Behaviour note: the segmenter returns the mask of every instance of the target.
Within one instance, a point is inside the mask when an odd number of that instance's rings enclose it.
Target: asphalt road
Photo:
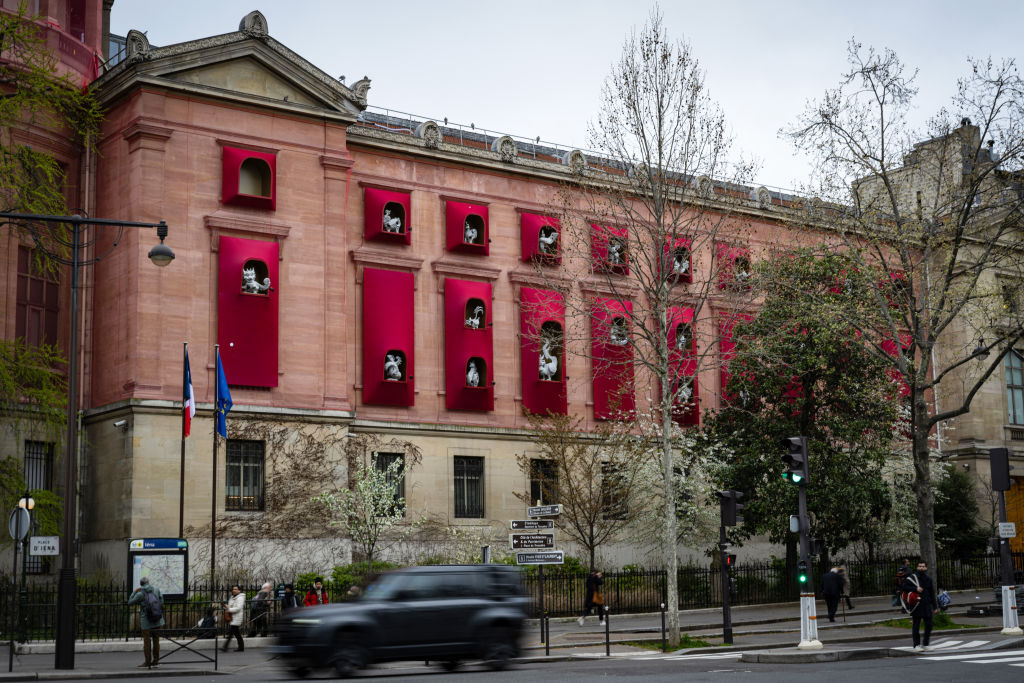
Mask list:
[[[677,682],[683,675],[686,681],[729,681],[737,679],[787,683],[811,682],[848,683],[905,683],[909,681],[946,682],[981,681],[1018,683],[1024,679],[1024,649],[1002,650],[925,653],[921,656],[827,663],[755,664],[739,662],[739,653],[683,655],[675,656],[658,654],[606,658],[598,656],[567,661],[521,664],[502,672],[491,672],[482,666],[470,664],[454,673],[446,672],[438,666],[425,666],[420,662],[406,662],[368,669],[357,676],[355,680],[376,681],[451,681],[469,683],[476,681],[518,681],[534,683],[541,681],[591,682],[597,679],[611,679]],[[248,681],[289,681],[289,676],[273,662],[254,662],[252,666],[234,673]],[[168,681],[224,683],[223,676],[159,677],[161,682]],[[304,680],[324,680],[333,678],[332,672],[323,671]]]

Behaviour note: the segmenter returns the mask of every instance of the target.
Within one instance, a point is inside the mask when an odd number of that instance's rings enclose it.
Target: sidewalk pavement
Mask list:
[[[903,616],[891,606],[889,597],[854,598],[855,609],[837,614],[837,622],[831,625],[824,616],[824,604],[818,601],[819,637],[825,648],[817,651],[796,650],[800,634],[798,603],[742,606],[732,608],[733,646],[723,646],[721,608],[680,611],[681,632],[708,642],[710,646],[676,650],[675,655],[703,653],[749,652],[744,661],[796,662],[895,656],[908,654],[892,647],[911,644],[909,629],[880,625],[883,621]],[[55,670],[52,642],[17,646],[13,673],[6,673],[7,643],[0,647],[0,681],[92,679],[144,676],[235,674],[267,670],[268,658],[262,649],[274,643],[272,638],[248,638],[245,653],[219,652],[217,665],[185,650],[170,655],[173,645],[163,638],[161,643],[162,665],[155,669],[136,668],[142,660],[141,640],[94,643],[76,642],[75,670]],[[657,655],[661,652],[626,643],[661,640],[661,614],[617,615],[609,614],[609,644],[605,642],[605,630],[592,615],[581,628],[574,618],[550,619],[550,644],[541,642],[539,620],[529,620],[522,641],[522,662],[556,661],[579,657],[593,660],[609,650],[613,656]],[[969,605],[992,602],[990,591],[963,591],[954,593],[950,613],[959,624],[969,624],[977,628],[933,632],[933,638],[969,633],[991,641],[993,647],[1022,643],[1021,639],[1000,636],[1001,617],[965,617]],[[213,640],[196,641],[201,652],[213,657]]]

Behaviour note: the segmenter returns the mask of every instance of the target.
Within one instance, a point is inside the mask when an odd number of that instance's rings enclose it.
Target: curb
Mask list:
[[[747,663],[815,663],[890,658],[923,656],[921,652],[885,647],[880,648],[854,648],[842,650],[834,650],[798,651],[793,649],[759,652],[743,652],[740,661]],[[993,651],[1018,647],[1024,644],[1024,639],[1009,639],[995,644],[989,648],[978,648]],[[930,654],[941,654],[943,650],[931,650]]]

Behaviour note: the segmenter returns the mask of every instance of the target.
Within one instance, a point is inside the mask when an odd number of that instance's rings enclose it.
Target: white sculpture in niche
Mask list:
[[[625,261],[625,248],[621,241],[612,238],[608,243],[608,263],[614,266],[624,265]]]
[[[618,346],[625,346],[628,342],[628,335],[625,320],[622,318],[614,318],[609,331],[609,339],[611,344]]]
[[[475,361],[471,359],[468,363],[466,379],[467,386],[472,387],[480,387],[480,375]]]
[[[269,277],[264,278],[262,285],[256,281],[256,277],[255,268],[243,268],[243,276],[242,291],[246,293],[253,293],[258,294],[272,291],[271,282]]]
[[[690,340],[688,336],[688,330],[686,326],[682,325],[677,327],[676,340],[675,346],[677,350],[685,350],[689,347]]]
[[[693,395],[692,388],[688,385],[680,389],[679,395],[679,399],[678,403],[688,403]]]
[[[389,209],[385,209],[383,219],[383,231],[391,233],[402,233],[402,222],[400,217],[392,217]]]
[[[751,265],[749,260],[745,257],[738,257],[734,262],[735,281],[740,282],[744,282],[750,279],[751,275]]]
[[[684,249],[676,249],[673,262],[673,272],[678,275],[685,275],[689,269],[689,253]]]
[[[464,227],[464,243],[477,243],[478,232],[476,228],[472,226],[468,220],[467,220]]]
[[[553,344],[551,339],[543,339],[539,360],[539,377],[543,380],[554,380],[558,372],[558,358],[550,352]]]
[[[558,232],[553,228],[549,226],[545,226],[540,229],[538,240],[538,248],[540,253],[548,255],[554,255],[557,250],[557,246]]]
[[[402,358],[395,354],[387,354],[384,366],[385,376],[385,380],[390,381],[402,381],[402,374],[401,370]]]
[[[480,329],[484,323],[485,310],[483,306],[477,305],[474,310],[472,316],[465,320],[465,326],[471,329]]]

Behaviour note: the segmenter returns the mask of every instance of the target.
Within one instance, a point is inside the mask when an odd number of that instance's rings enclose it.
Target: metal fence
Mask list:
[[[82,580],[77,584],[77,640],[125,640],[140,637],[139,607],[125,605],[132,588],[121,582],[98,584]],[[56,619],[56,583],[28,585],[23,597],[9,584],[0,585],[0,630],[6,633],[19,612],[23,617],[15,626],[17,640],[54,640]],[[666,600],[666,570],[629,570],[604,573],[603,593],[606,605],[615,613],[657,612]],[[733,605],[774,603],[795,599],[795,577],[787,576],[785,562],[775,561],[734,566],[729,573],[735,580],[735,594],[730,600]],[[230,587],[193,583],[185,600],[165,600],[164,615],[168,628],[184,631],[195,629],[209,608],[218,606],[230,597]],[[999,568],[996,556],[981,556],[969,559],[939,558],[937,570],[941,589],[991,589],[997,581]],[[721,605],[721,575],[718,567],[683,566],[676,574],[680,609],[714,608]],[[586,574],[565,572],[551,566],[545,571],[543,611],[552,616],[574,616],[580,613],[584,600]],[[846,563],[854,595],[884,595],[892,592],[899,560]],[[531,617],[541,613],[539,573],[533,568],[524,572],[525,590],[534,598]],[[341,602],[348,597],[349,584],[324,582],[331,603]],[[272,632],[280,613],[280,602],[272,601],[267,615]],[[1015,553],[1013,562],[1017,570],[1024,570],[1024,553]],[[816,589],[824,568],[814,565],[811,570]],[[242,633],[248,633],[250,618],[248,600]],[[250,598],[258,592],[259,586],[241,586]],[[307,587],[297,586],[295,591],[303,595]],[[19,596],[24,602],[18,609]]]

